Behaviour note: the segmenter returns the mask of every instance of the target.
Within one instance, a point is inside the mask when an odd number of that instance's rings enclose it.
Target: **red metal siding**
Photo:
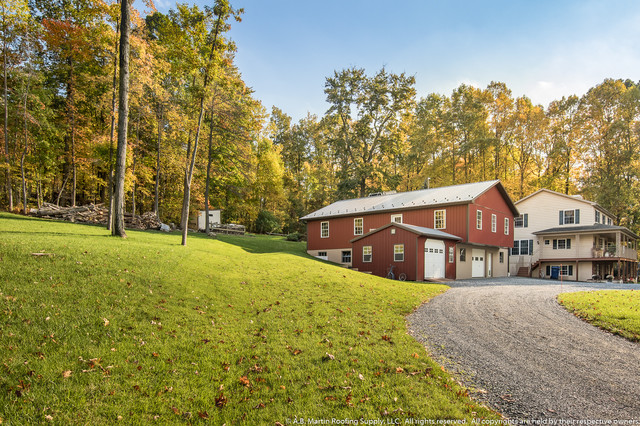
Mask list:
[[[514,217],[512,212],[502,195],[496,187],[494,187],[476,199],[474,203],[469,206],[469,242],[490,245],[505,247],[513,247],[513,227]],[[478,230],[476,224],[476,215],[478,210],[482,210],[482,230]],[[491,219],[492,213],[496,215],[497,221],[495,233],[491,231]],[[509,218],[509,235],[504,235],[504,219]]]
[[[363,218],[363,234],[391,223],[391,214],[403,213],[403,223],[430,228],[434,228],[434,210],[446,210],[446,227],[443,231],[460,237],[466,240],[467,236],[467,205],[454,205],[444,207],[408,210],[393,212],[378,213],[365,215],[331,218],[324,220],[316,220],[308,221],[307,227],[308,239],[308,250],[319,250],[343,248],[348,248],[352,239],[357,237],[354,233],[354,218]],[[321,227],[320,222],[329,221],[329,238],[320,238]]]
[[[353,252],[352,257],[353,267],[360,271],[373,273],[375,275],[385,277],[391,264],[395,266],[394,273],[396,277],[401,273],[407,274],[407,280],[415,281],[416,277],[418,256],[417,253],[418,235],[396,227],[390,227],[381,231],[359,240],[353,243]],[[394,262],[394,244],[404,244],[404,262]],[[372,262],[368,263],[363,263],[362,246],[372,246]],[[395,235],[391,233],[391,229],[395,229]],[[422,246],[422,254],[424,250],[424,242]]]

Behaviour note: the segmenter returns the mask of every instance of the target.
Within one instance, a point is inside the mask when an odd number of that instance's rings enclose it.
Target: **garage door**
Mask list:
[[[479,249],[472,249],[472,277],[476,278],[477,277],[485,277],[485,250]]]
[[[438,240],[428,240],[425,243],[425,278],[445,278],[445,245],[444,241]]]

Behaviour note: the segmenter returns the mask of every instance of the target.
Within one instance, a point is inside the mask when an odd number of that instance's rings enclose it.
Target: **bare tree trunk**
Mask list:
[[[24,133],[24,147],[21,158],[20,164],[22,184],[23,206],[23,212],[26,216],[27,212],[27,195],[25,174],[24,163],[25,159],[28,149],[28,140],[27,117],[27,101],[29,90],[30,81],[28,79],[24,99],[23,107],[24,111],[23,119]]]
[[[8,95],[7,72],[7,49],[6,36],[3,45],[3,54],[4,76],[4,139],[5,151],[6,173],[6,187],[9,206],[9,210],[13,211],[13,198],[11,180],[11,175],[8,136]]]
[[[115,128],[116,97],[117,81],[118,55],[118,50],[119,46],[118,37],[120,27],[119,20],[116,18],[116,40],[114,44],[114,57],[113,68],[112,91],[111,122],[110,142],[109,153],[109,170],[108,191],[109,205],[107,221],[107,229],[111,231],[113,224],[113,171],[113,151]]]
[[[190,199],[190,192],[197,151],[198,143],[204,112],[204,107],[205,95],[204,92],[200,100],[200,111],[197,125],[193,151],[192,153],[190,165],[185,173],[183,206],[182,209],[182,245],[186,246],[188,231],[188,219]],[[205,94],[209,81],[209,68],[212,63],[217,41],[217,39],[222,21],[222,16],[218,16],[214,33],[210,55],[207,68],[205,72],[204,83],[204,88]]]
[[[208,157],[206,177],[205,194],[205,228],[206,232],[209,232],[210,226],[209,219],[210,221],[209,212],[209,187],[210,181],[211,169],[213,158],[213,148],[212,148],[214,120],[214,96],[211,103],[211,118],[208,145]]]
[[[128,122],[128,101],[129,79],[129,58],[130,10],[131,0],[123,0],[121,4],[121,23],[120,50],[120,75],[118,119],[118,139],[115,174],[114,213],[112,235],[126,238],[126,233],[124,227],[124,200],[125,196],[124,185],[126,166],[127,132]]]
[[[154,212],[159,219],[159,189],[160,169],[161,147],[162,134],[163,126],[163,112],[161,104],[159,107],[158,128],[157,150],[156,161],[155,191],[154,200]]]

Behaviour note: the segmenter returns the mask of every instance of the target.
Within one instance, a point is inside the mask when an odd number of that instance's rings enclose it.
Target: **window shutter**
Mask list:
[[[563,225],[564,223],[564,213],[563,211],[559,211],[559,225]]]
[[[527,228],[528,226],[528,215],[526,212],[523,216],[523,227]]]
[[[529,255],[532,255],[533,253],[533,241],[531,238],[529,241]]]
[[[579,224],[580,222],[580,209],[576,209],[575,212],[575,224]]]
[[[557,239],[554,239],[553,242],[553,248],[555,251],[558,247],[558,244]]]
[[[571,249],[571,239],[567,239],[566,242],[566,247],[567,249]]]

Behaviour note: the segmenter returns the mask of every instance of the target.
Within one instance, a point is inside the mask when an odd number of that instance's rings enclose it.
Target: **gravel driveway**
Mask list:
[[[423,305],[408,317],[410,333],[426,346],[432,357],[458,376],[464,384],[477,390],[473,396],[511,419],[633,419],[640,420],[640,345],[600,330],[576,318],[557,303],[556,296],[562,292],[619,288],[640,289],[640,285],[594,284],[570,284],[523,278],[499,278],[495,279],[458,281],[450,284],[453,288]]]

